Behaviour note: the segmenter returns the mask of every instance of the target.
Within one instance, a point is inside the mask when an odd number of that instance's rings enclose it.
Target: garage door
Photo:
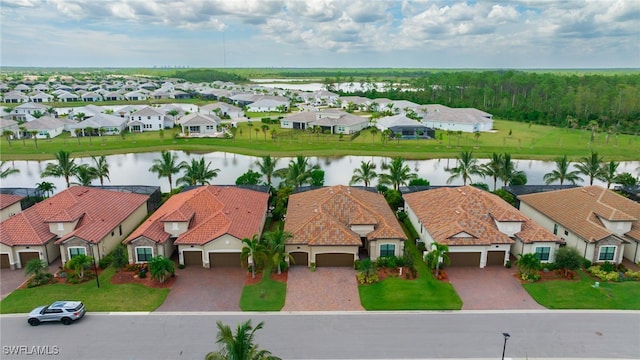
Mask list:
[[[308,253],[304,252],[292,252],[289,254],[293,257],[293,261],[291,261],[291,265],[294,266],[292,265],[300,266],[300,265],[304,266],[308,266]]]
[[[200,251],[184,251],[183,254],[184,264],[187,265],[194,265],[203,266],[202,259],[202,252]]]
[[[19,255],[22,267],[25,268],[28,262],[34,259],[39,259],[39,253],[37,252],[20,252]]]
[[[479,267],[480,263],[481,253],[477,252],[462,252],[458,253],[449,253],[447,254],[450,260],[450,266],[472,266]]]
[[[0,254],[0,268],[4,269],[9,268],[10,268],[10,264],[9,255],[7,254]]]
[[[211,268],[216,267],[241,267],[241,253],[209,253],[209,262]]]
[[[326,254],[316,254],[316,266],[321,267],[353,267],[354,263],[354,254],[334,253],[330,253]]]
[[[504,264],[505,252],[503,251],[488,251],[487,256],[487,266],[503,266]]]

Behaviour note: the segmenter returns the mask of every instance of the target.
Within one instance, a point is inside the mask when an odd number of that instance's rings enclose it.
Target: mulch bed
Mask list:
[[[252,275],[250,271],[247,274],[245,282],[245,286],[259,283],[262,280],[263,274],[262,272],[256,274],[255,278],[252,278]],[[271,279],[282,283],[287,283],[288,275],[288,271],[282,271],[280,275],[276,273],[272,273],[270,276]]]
[[[115,273],[110,280],[111,284],[123,284],[134,283],[143,285],[152,288],[171,288],[178,278],[178,275],[171,276],[167,277],[163,283],[161,283],[157,280],[152,278],[148,275],[144,278],[139,277],[136,272],[121,271]]]
[[[555,280],[564,280],[571,281],[580,280],[580,278],[575,271],[568,271],[568,273],[565,277],[564,270],[558,269],[559,270],[547,271],[539,271],[540,279],[534,282],[541,282]],[[520,283],[531,283],[528,281],[522,280],[517,270],[513,275],[517,278]]]
[[[396,277],[404,279],[412,280],[416,278],[410,273],[406,267],[399,267],[397,268],[381,268],[377,270],[379,281],[383,280],[390,277]],[[400,271],[402,271],[402,275],[400,277]]]

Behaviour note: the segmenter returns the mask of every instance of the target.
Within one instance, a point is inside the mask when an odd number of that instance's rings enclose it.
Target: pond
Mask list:
[[[148,171],[154,160],[160,158],[160,152],[136,153],[106,156],[110,167],[110,181],[105,180],[105,185],[150,185],[161,186],[163,193],[169,190],[168,180],[164,178],[158,179],[157,175]],[[180,161],[204,156],[206,162],[211,162],[211,168],[221,169],[217,177],[210,183],[217,185],[235,184],[236,179],[248,170],[259,171],[255,164],[259,157],[222,152],[216,152],[201,154],[191,154],[180,151],[174,151]],[[377,173],[383,172],[380,168],[383,162],[389,162],[391,158],[366,156],[343,156],[341,157],[310,157],[310,163],[319,165],[325,172],[325,185],[348,184],[355,168],[359,167],[361,161],[371,161],[378,166]],[[63,178],[41,178],[40,175],[50,161],[9,161],[10,165],[20,170],[19,174],[14,174],[2,180],[2,187],[35,187],[38,182],[47,181],[54,184],[57,192],[65,189],[66,185]],[[430,160],[407,160],[409,167],[422,178],[429,180],[432,185],[445,185],[450,175],[445,169],[456,165],[455,159],[434,159]],[[528,177],[528,184],[544,184],[543,176],[554,169],[555,163],[535,160],[515,160],[518,170],[525,171]],[[636,176],[636,170],[640,165],[639,161],[621,162],[617,172],[629,172]],[[291,157],[279,159],[277,168],[286,167]],[[487,183],[492,188],[492,179],[478,177],[474,177],[474,181]],[[76,163],[93,165],[91,158],[77,158]],[[462,180],[456,179],[451,185],[462,185]],[[182,175],[178,175],[173,178],[175,187],[175,180]],[[606,185],[599,181],[594,181],[599,185]],[[480,162],[485,163],[488,159],[481,159]],[[585,178],[584,184],[588,184],[588,178]],[[92,184],[99,185],[97,180]]]

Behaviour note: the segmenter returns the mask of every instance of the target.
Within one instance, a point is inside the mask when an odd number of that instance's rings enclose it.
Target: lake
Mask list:
[[[154,159],[160,158],[159,152],[113,155],[106,157],[110,167],[110,181],[105,181],[105,185],[148,185],[161,186],[163,193],[169,190],[168,180],[164,178],[158,179],[156,174],[148,171]],[[203,154],[191,154],[180,151],[174,151],[180,161],[204,156],[206,162],[211,162],[211,167],[220,169],[218,177],[212,180],[212,184],[221,185],[235,184],[235,180],[249,169],[259,171],[255,165],[259,157],[222,152],[215,152]],[[383,172],[380,167],[383,162],[389,162],[391,158],[371,156],[344,156],[335,158],[321,157],[310,157],[310,163],[319,165],[325,172],[325,185],[348,184],[355,168],[359,167],[361,161],[372,161],[378,166],[377,173]],[[67,188],[63,178],[41,178],[40,174],[46,168],[46,164],[53,161],[9,161],[10,166],[20,169],[20,173],[11,175],[2,181],[1,187],[35,187],[37,183],[44,181],[52,182],[56,187],[56,193]],[[406,163],[422,178],[429,180],[432,185],[445,185],[450,175],[445,169],[456,165],[455,159],[433,159],[431,160],[411,160]],[[518,170],[526,171],[529,185],[544,184],[543,176],[554,169],[555,163],[535,160],[515,160]],[[618,172],[629,172],[636,176],[636,170],[640,165],[640,161],[630,161],[619,164]],[[286,167],[291,157],[279,159],[277,168]],[[487,183],[492,188],[492,179],[488,178],[475,177],[474,181]],[[93,165],[91,158],[77,158],[76,163]],[[457,179],[451,185],[462,185],[462,181]],[[175,187],[175,180],[182,175],[178,175],[173,178]],[[599,181],[594,181],[599,185],[606,185]],[[584,184],[588,184],[588,178],[585,178]],[[482,164],[488,159],[481,159]],[[92,184],[99,185],[97,180]]]

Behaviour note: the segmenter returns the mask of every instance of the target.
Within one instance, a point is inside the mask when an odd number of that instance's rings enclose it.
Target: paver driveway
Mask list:
[[[516,270],[498,266],[490,266],[483,269],[472,267],[449,267],[445,270],[450,280],[463,302],[462,310],[498,310],[521,309],[546,309],[534,300],[521,285],[515,276]]]
[[[222,268],[208,269],[196,266],[191,266],[184,269],[176,269],[178,278],[164,302],[156,311],[240,311],[239,304],[246,276],[246,270],[239,268]]]
[[[3,299],[11,293],[21,285],[29,278],[26,276],[24,268],[21,269],[12,270],[10,269],[2,269],[0,272],[0,300]],[[59,258],[53,261],[48,267],[48,271],[54,274],[58,269],[61,264],[61,259]]]
[[[287,291],[285,303],[282,311],[360,311],[364,310],[360,302],[355,270],[351,268],[331,267],[317,268],[315,272],[304,266],[292,266],[289,270],[287,281]]]

